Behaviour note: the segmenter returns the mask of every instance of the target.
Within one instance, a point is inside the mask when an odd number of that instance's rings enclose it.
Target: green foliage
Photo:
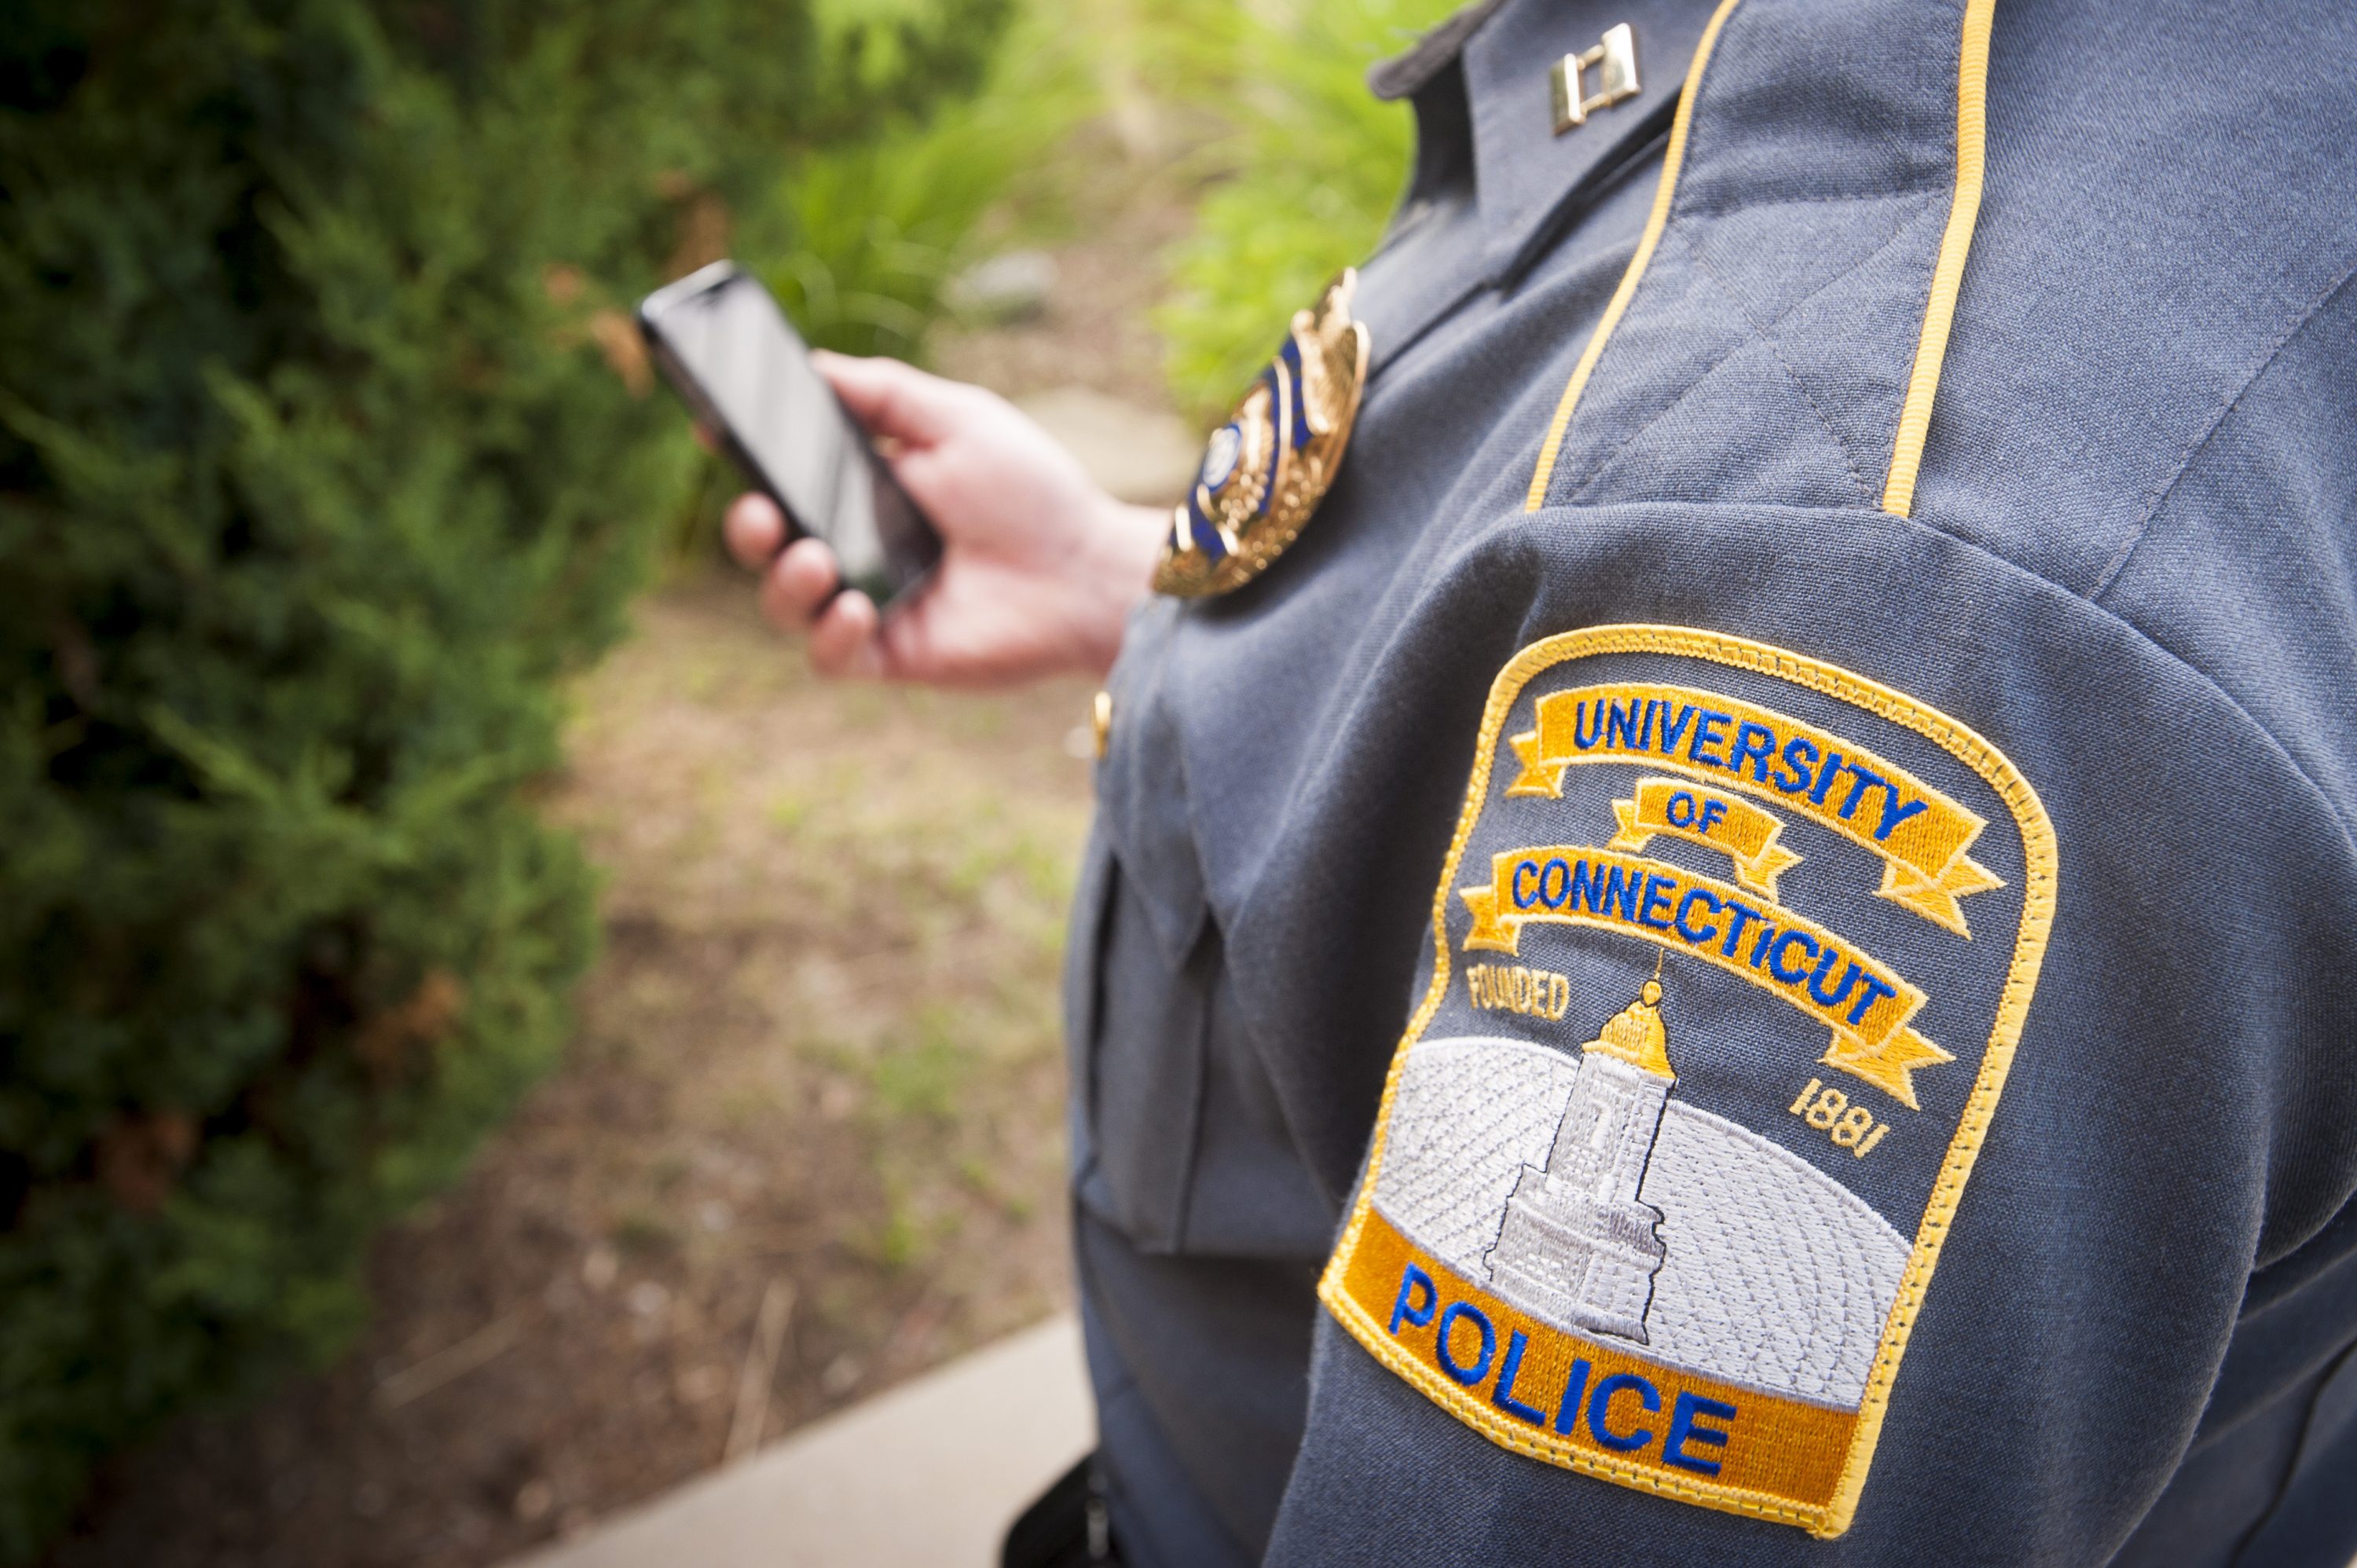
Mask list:
[[[358,1270],[371,1229],[447,1180],[563,1039],[563,993],[592,950],[591,878],[573,844],[535,821],[532,791],[558,763],[559,683],[615,637],[658,518],[694,463],[674,407],[647,396],[621,310],[795,158],[860,135],[980,79],[1006,0],[956,0],[848,17],[791,0],[22,0],[0,11],[0,1563],[27,1561],[73,1507],[91,1460],[194,1399],[249,1390],[277,1368],[333,1354],[365,1313]]]
[[[976,1065],[973,1047],[961,1026],[961,1020],[949,1009],[938,1004],[920,1012],[912,1038],[889,1041],[873,1063],[872,1080],[877,1109],[882,1115],[895,1121],[922,1120],[945,1124],[953,1120],[959,1108],[959,1092]]]
[[[1454,9],[1454,0],[1302,0],[1297,7],[1193,3],[1168,19],[1162,67],[1178,97],[1228,106],[1234,128],[1211,150],[1218,182],[1198,207],[1194,232],[1175,252],[1172,295],[1156,317],[1169,344],[1168,377],[1178,405],[1207,423],[1222,415],[1275,350],[1294,311],[1311,303],[1329,278],[1370,252],[1404,186],[1413,149],[1413,117],[1405,105],[1375,101],[1365,85],[1364,71]]]
[[[1084,79],[1051,33],[1044,6],[1030,13],[975,96],[942,106],[923,123],[905,122],[873,139],[815,150],[788,166],[775,186],[780,241],[774,247],[755,244],[750,258],[811,343],[845,352],[920,359],[926,329],[941,313],[942,288],[959,267],[972,260],[985,219],[1018,192],[1038,197],[1038,176],[1052,149],[1088,111],[1092,102]]]
[[[1045,0],[1019,10],[970,94],[928,102],[928,114],[890,113],[872,134],[810,145],[775,168],[745,211],[735,254],[768,284],[805,339],[819,348],[923,362],[926,333],[944,314],[943,292],[955,273],[979,256],[986,240],[1049,217],[1056,201],[1054,149],[1096,103],[1066,16]],[[732,465],[716,456],[701,465],[694,488],[672,521],[669,554],[676,562],[701,564],[724,556],[720,517],[744,482]],[[928,20],[928,0],[831,0],[820,8],[822,37]],[[865,71],[898,56],[890,48],[854,50]]]

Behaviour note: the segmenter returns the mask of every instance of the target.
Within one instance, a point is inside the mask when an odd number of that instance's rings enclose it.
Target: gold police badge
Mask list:
[[[1394,1058],[1366,1172],[1320,1294],[1347,1332],[1419,1392],[1502,1446],[1571,1472],[1836,1537],[1855,1517],[1908,1345],[2019,1040],[2054,913],[2060,865],[2054,829],[2031,784],[1989,739],[1911,696],[1801,653],[1694,628],[1595,626],[1541,639],[1515,656],[1491,687],[1458,828],[1436,891],[1425,994]]]
[[[1346,269],[1308,309],[1296,311],[1285,345],[1224,424],[1213,432],[1188,500],[1175,510],[1171,532],[1155,577],[1156,591],[1184,598],[1228,593],[1254,578],[1294,542],[1335,479],[1357,413],[1370,355],[1369,329],[1350,314],[1356,273]]]

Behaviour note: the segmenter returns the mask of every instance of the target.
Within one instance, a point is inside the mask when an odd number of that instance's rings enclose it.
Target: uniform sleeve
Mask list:
[[[1478,708],[1432,680],[1432,707],[1372,714],[1353,757],[1400,756],[1448,725],[1471,736],[1470,774],[1437,865],[1419,969],[1365,1160],[1324,1281],[1307,1432],[1269,1553],[1274,1563],[2096,1563],[2226,1561],[2319,1452],[2329,1378],[2357,1327],[2352,1227],[2338,1223],[2356,1176],[2356,862],[2347,817],[2297,753],[2324,744],[2331,715],[2309,712],[2291,746],[2212,678],[2112,610],[1905,519],[1729,507],[1543,511],[1458,568],[1490,584],[1520,572],[1529,607],[1506,638],[1435,625],[1425,661],[1483,659],[1493,675]]]

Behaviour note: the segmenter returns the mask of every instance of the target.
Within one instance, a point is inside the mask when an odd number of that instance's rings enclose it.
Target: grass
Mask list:
[[[924,1121],[945,1124],[955,1121],[961,1109],[963,1087],[977,1067],[976,1056],[966,1042],[958,1037],[955,1017],[946,1004],[933,1003],[919,1011],[915,1038],[895,1043],[872,1059],[868,1076],[876,1112],[888,1122]]]
[[[676,1244],[678,1237],[671,1220],[662,1213],[648,1208],[633,1207],[619,1212],[609,1230],[609,1238],[617,1248],[625,1254],[640,1257],[667,1251]]]

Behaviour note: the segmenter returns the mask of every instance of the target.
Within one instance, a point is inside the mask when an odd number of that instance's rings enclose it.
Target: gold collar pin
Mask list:
[[[1623,22],[1607,30],[1598,44],[1582,52],[1564,56],[1550,68],[1554,132],[1558,136],[1584,124],[1590,112],[1613,106],[1641,92],[1634,34],[1631,26]],[[1592,95],[1586,92],[1585,71],[1591,67],[1598,70],[1598,89]]]

